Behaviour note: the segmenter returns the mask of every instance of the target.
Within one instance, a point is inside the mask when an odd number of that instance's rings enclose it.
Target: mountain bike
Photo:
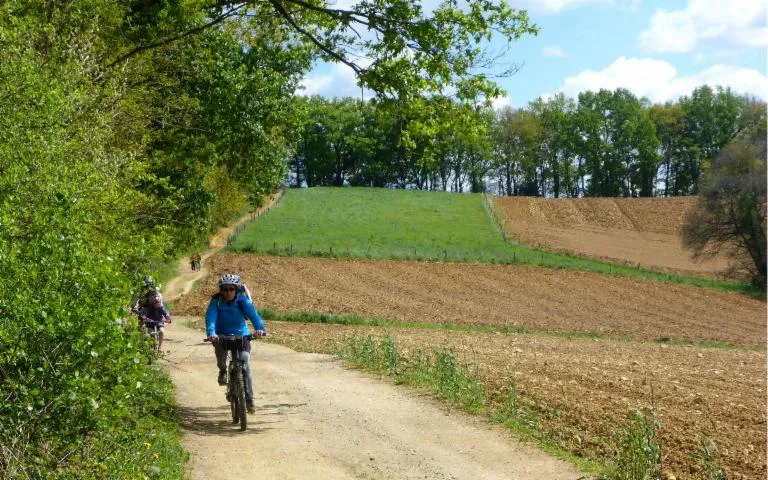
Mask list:
[[[153,340],[153,351],[157,356],[159,353],[159,327],[157,323],[153,322],[146,322],[142,328],[145,334],[149,335]]]
[[[227,369],[227,390],[225,396],[230,405],[233,425],[239,423],[241,431],[245,431],[247,427],[246,382],[247,375],[245,362],[240,359],[240,352],[243,351],[245,343],[252,339],[258,338],[252,335],[218,335],[218,342],[223,342],[222,346],[228,351],[229,361]]]

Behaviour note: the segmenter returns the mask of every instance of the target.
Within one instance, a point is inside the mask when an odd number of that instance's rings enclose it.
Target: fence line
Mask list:
[[[232,233],[227,237],[227,247],[230,247],[235,241],[240,234],[244,231],[247,226],[262,215],[268,213],[273,208],[277,206],[283,197],[283,190],[278,190],[277,197],[272,204],[265,208],[261,208],[255,211],[251,211],[248,220],[247,220],[236,227]]]
[[[490,215],[497,230],[501,235],[505,243],[513,243],[507,234],[506,227],[497,214],[492,200],[487,192],[483,192],[483,196],[484,206],[489,215]]]

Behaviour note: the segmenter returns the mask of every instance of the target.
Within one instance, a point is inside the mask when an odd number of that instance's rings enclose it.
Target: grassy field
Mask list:
[[[230,251],[278,255],[458,261],[489,263],[515,263],[539,265],[555,268],[564,268],[690,284],[720,290],[752,292],[750,287],[737,283],[677,275],[535,249],[505,242],[484,205],[482,195],[364,188],[314,188],[287,191],[280,203],[267,214],[250,223],[231,245]]]

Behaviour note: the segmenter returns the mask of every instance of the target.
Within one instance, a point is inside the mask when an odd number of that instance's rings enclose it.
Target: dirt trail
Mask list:
[[[216,369],[212,348],[202,342],[203,332],[183,326],[185,319],[181,318],[168,331],[168,368],[177,386],[177,400],[182,412],[183,445],[190,453],[190,476],[193,480],[231,478],[234,472],[242,479],[520,479],[576,479],[582,475],[575,467],[549,457],[530,446],[516,441],[510,434],[463,413],[449,411],[429,398],[365,374],[347,369],[338,361],[327,355],[299,353],[284,347],[260,342],[254,346],[250,363],[255,371],[254,382],[256,413],[249,416],[249,429],[244,433],[233,425],[222,387],[216,385]]]
[[[254,382],[256,413],[249,416],[249,430],[243,433],[233,425],[222,387],[215,382],[217,372],[212,347],[202,341],[204,333],[186,326],[194,317],[177,317],[166,333],[167,356],[163,360],[177,387],[177,402],[182,413],[183,445],[190,453],[189,472],[192,479],[218,480],[235,476],[242,479],[483,479],[576,479],[583,475],[574,466],[543,454],[532,446],[521,443],[508,432],[489,425],[477,418],[458,412],[449,411],[432,400],[368,375],[347,369],[338,361],[327,355],[299,353],[281,346],[260,342],[254,345],[251,360],[255,373]],[[179,261],[179,275],[164,286],[165,298],[173,300],[189,292],[194,282],[208,274],[205,261],[201,271],[191,272],[186,258]],[[228,235],[249,218],[248,214],[231,227],[218,232],[211,242],[211,248],[201,256],[205,260],[225,246]],[[269,208],[279,197],[278,193],[264,208]]]
[[[208,274],[207,260],[217,252],[226,246],[228,237],[241,225],[249,221],[252,217],[254,213],[259,214],[269,209],[276,204],[282,194],[281,190],[269,197],[263,206],[254,212],[250,212],[231,225],[218,231],[212,238],[209,243],[209,249],[201,254],[201,270],[197,271],[191,271],[189,258],[185,257],[180,259],[177,264],[177,271],[179,274],[163,286],[163,295],[167,302],[171,302],[177,298],[190,292],[195,282]]]

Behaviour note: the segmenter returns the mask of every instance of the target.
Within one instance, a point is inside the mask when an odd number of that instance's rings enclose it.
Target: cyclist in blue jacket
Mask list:
[[[219,280],[219,292],[213,295],[206,311],[205,317],[207,338],[215,347],[215,353],[219,370],[218,381],[219,385],[226,385],[226,373],[227,351],[218,341],[218,335],[249,335],[250,333],[245,318],[249,318],[255,330],[254,338],[259,338],[267,333],[262,319],[252,302],[243,291],[243,284],[239,276],[234,274],[225,274]],[[253,413],[252,375],[249,363],[250,351],[250,342],[246,341],[243,346],[240,359],[246,364],[246,402],[249,413]]]

